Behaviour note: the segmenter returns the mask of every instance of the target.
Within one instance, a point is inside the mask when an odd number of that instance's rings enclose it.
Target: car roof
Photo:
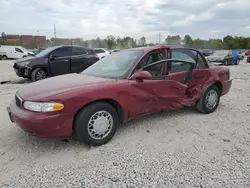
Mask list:
[[[154,46],[140,47],[128,49],[125,50],[127,51],[132,50],[134,50],[132,51],[139,50],[146,52],[151,52],[149,51],[165,48],[169,49],[178,48],[183,48],[183,46],[179,45],[156,45]]]
[[[86,46],[76,45],[60,45],[56,47],[59,47],[57,48],[62,47],[79,47],[80,48],[92,50],[94,48],[90,48]]]

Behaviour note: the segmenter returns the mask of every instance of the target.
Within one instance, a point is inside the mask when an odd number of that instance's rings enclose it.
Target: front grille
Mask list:
[[[15,97],[15,101],[17,106],[20,107],[21,107],[22,103],[22,100],[16,93]]]

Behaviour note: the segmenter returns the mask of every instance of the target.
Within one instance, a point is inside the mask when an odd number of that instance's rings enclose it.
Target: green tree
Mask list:
[[[138,43],[140,47],[141,46],[145,46],[146,44],[146,38],[144,36],[140,38]]]
[[[191,36],[189,35],[185,35],[183,41],[185,44],[185,46],[192,47],[193,45],[193,40]]]
[[[108,36],[107,37],[107,48],[110,49],[114,48],[116,44],[116,40],[114,36],[110,35]]]
[[[7,40],[7,36],[4,31],[3,33],[2,31],[1,35],[2,43],[5,44],[6,44]]]
[[[228,35],[224,37],[223,40],[223,44],[224,48],[228,49],[232,49],[233,48],[235,44],[233,43],[237,40],[234,40],[234,38],[232,36]]]

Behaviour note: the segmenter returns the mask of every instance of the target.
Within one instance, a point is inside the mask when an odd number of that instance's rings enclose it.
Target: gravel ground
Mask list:
[[[197,187],[237,187],[241,188],[250,187],[250,86],[249,82],[250,72],[250,64],[242,63],[238,66],[231,66],[231,77],[235,78],[230,93],[222,99],[217,111],[208,115],[203,115],[189,109],[184,109],[179,111],[156,114],[122,125],[113,139],[106,145],[99,147],[88,147],[74,140],[67,142],[61,140],[43,139],[31,137],[14,124],[10,123],[6,110],[15,93],[26,81],[16,77],[12,69],[13,61],[0,61],[0,81],[9,80],[16,82],[9,84],[0,85],[0,187],[11,187],[15,188],[24,187],[101,187]]]

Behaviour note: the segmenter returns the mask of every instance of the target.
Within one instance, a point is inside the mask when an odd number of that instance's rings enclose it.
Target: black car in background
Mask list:
[[[213,55],[213,50],[209,49],[201,49],[199,50],[205,57],[206,55],[206,57],[211,55],[212,53]]]
[[[207,58],[208,61],[213,62],[220,63],[224,65],[234,65],[234,56],[232,50],[217,50],[215,51],[209,56]]]
[[[29,57],[25,58],[15,61],[13,68],[18,76],[31,79],[33,81],[41,80],[50,77],[71,73],[77,73],[81,72],[99,60],[99,58],[94,51],[90,48],[82,46],[75,46],[71,45],[69,46],[57,46],[48,48],[42,51],[33,57]]]

